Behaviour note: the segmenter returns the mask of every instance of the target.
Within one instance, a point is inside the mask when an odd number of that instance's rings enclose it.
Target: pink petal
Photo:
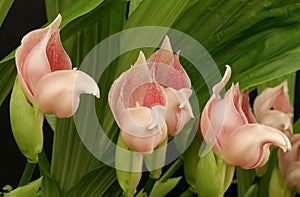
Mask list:
[[[290,165],[295,162],[299,163],[300,162],[300,134],[295,134],[290,137],[292,146],[291,151],[289,151],[285,153],[284,152],[279,150],[278,153],[279,164],[279,168],[281,172],[284,177],[288,176],[291,170],[290,169]]]
[[[256,120],[254,114],[253,114],[251,109],[250,106],[248,91],[249,90],[245,90],[245,92],[244,90],[240,96],[242,109],[242,110],[244,113],[248,121],[248,123],[256,123]]]
[[[230,135],[223,139],[222,146],[222,152],[221,157],[229,164],[239,166],[243,168],[248,169],[259,167],[264,165],[267,161],[269,157],[270,152],[269,147],[272,145],[277,146],[285,152],[291,149],[291,145],[289,139],[280,131],[274,128],[258,124],[247,124],[238,128]]]
[[[276,110],[269,110],[265,112],[263,117],[261,117],[260,123],[262,124],[276,128],[284,132],[286,132],[286,134],[290,133],[291,135],[293,132],[293,128],[290,117],[286,114],[280,111]]]
[[[217,139],[222,131],[225,109],[224,104],[225,106],[225,101],[221,99],[220,95],[219,95],[221,90],[225,87],[226,83],[230,80],[231,70],[230,66],[226,66],[226,71],[221,81],[213,87],[213,93],[211,97],[204,107],[201,117],[201,123],[200,121],[201,131],[203,136],[206,142],[207,142],[213,146],[218,142]],[[215,120],[220,120],[220,123],[214,123]]]
[[[19,81],[23,89],[25,94],[30,101],[34,103],[33,93],[39,80],[45,75],[50,72],[50,66],[48,60],[47,61],[46,48],[47,44],[53,32],[57,30],[60,24],[61,20],[61,16],[59,14],[56,19],[47,27],[42,29],[35,30],[29,33],[22,39],[22,43],[20,47],[16,51],[16,63],[18,71],[18,75]]]
[[[69,57],[65,51],[60,40],[60,37],[59,30],[58,30],[54,32],[53,33],[47,45],[47,46],[46,50],[48,59],[50,66],[51,72],[53,72],[59,70],[70,70],[72,67],[71,61]]]
[[[189,89],[182,89],[178,91],[171,88],[167,88],[165,89],[167,96],[168,100],[167,105],[167,119],[166,121],[169,135],[173,136],[179,133],[182,129],[186,123],[190,121],[190,119],[194,117],[191,106],[189,100],[190,95],[191,97],[192,91]]]
[[[293,110],[289,100],[288,92],[287,81],[284,81],[283,83],[273,88],[267,88],[259,95],[258,95],[254,101],[253,110],[258,122],[261,122],[261,120],[267,110],[270,110],[275,109],[283,112],[292,117]]]
[[[152,153],[153,149],[163,141],[164,141],[167,135],[167,130],[166,125],[163,121],[158,132],[148,126],[158,121],[153,119],[153,112],[147,108],[143,107],[138,107],[136,108],[130,108],[128,116],[123,118],[125,121],[124,126],[121,130],[121,135],[124,143],[133,149],[143,154],[148,154]],[[123,128],[126,129],[127,130],[123,130]]]
[[[64,70],[50,73],[42,78],[37,85],[35,96],[37,105],[40,110],[45,113],[51,113],[56,114],[57,117],[62,118],[66,118],[72,116],[78,108],[80,97],[79,99],[80,94],[84,93],[88,94],[92,94],[98,97],[100,96],[99,89],[96,82],[89,76],[82,71],[74,70]]]
[[[131,95],[129,101],[129,107],[134,107],[138,105],[140,106],[144,106],[150,108],[151,108],[156,105],[159,105],[166,106],[166,95],[162,87],[158,84],[154,82],[150,83],[147,83],[137,87]]]
[[[138,107],[123,109],[122,111],[118,111],[118,124],[121,129],[125,132],[126,132],[132,136],[143,137],[147,137],[156,135],[156,134],[161,132],[161,130],[165,127],[166,109],[165,107],[157,105],[158,106],[155,106],[150,109],[146,107],[140,106],[142,107]],[[117,121],[116,117],[115,118]]]
[[[231,70],[229,66],[227,66],[227,69],[221,82],[215,85],[213,89],[213,93],[210,99],[207,103],[203,111],[201,118],[201,130],[205,140],[213,146],[216,153],[221,152],[223,139],[232,133],[236,129],[241,126],[248,123],[248,119],[243,110],[240,96],[239,88],[238,84],[232,85],[230,89],[226,93],[224,99],[221,99],[219,94],[221,90],[229,79]]]
[[[169,38],[166,36],[162,43],[161,47],[157,52],[150,56],[148,60],[146,61],[149,63],[150,67],[156,66],[155,80],[160,84],[166,87],[170,87],[174,89],[178,90],[182,88],[190,88],[191,84],[191,82],[186,72],[180,63],[179,58],[179,52],[177,52],[174,56],[170,42]]]
[[[167,65],[172,65],[174,61],[174,56],[172,48],[168,36],[165,36],[164,40],[163,41],[160,49],[158,50],[148,58],[147,62],[151,64],[150,68],[153,64],[154,63],[159,63]]]
[[[146,137],[142,137],[131,135],[127,132],[121,131],[121,135],[123,140],[125,144],[134,150],[141,153],[142,154],[147,155],[145,154],[150,154],[152,153],[154,148],[164,141],[167,136],[167,130],[165,125],[161,130],[161,132],[157,133],[154,135]]]

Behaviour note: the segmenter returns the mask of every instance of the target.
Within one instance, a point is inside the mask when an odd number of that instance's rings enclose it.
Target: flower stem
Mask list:
[[[18,186],[22,186],[27,185],[30,181],[36,166],[36,164],[31,163],[27,162],[27,163],[24,170],[21,178],[19,182]]]
[[[149,177],[145,185],[144,190],[143,192],[147,193],[148,197],[150,193],[156,181],[157,180],[150,178],[152,177]]]
[[[177,171],[183,164],[183,158],[181,157],[179,157],[170,167],[164,174],[161,178],[160,181],[163,182],[167,180],[176,172],[177,172]]]

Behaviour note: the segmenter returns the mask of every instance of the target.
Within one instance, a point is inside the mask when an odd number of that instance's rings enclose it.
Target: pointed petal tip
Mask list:
[[[170,41],[169,37],[166,35],[162,43],[160,48],[163,49],[167,50],[171,52],[173,52]]]
[[[141,51],[140,50],[138,58],[135,63],[134,65],[146,64],[147,63],[146,58],[143,52]]]

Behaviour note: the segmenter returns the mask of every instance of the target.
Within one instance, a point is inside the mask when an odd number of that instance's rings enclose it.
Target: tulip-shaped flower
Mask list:
[[[153,76],[155,71],[155,66],[151,71],[148,66],[144,54],[141,52],[135,64],[130,69],[123,73],[116,79],[109,92],[109,104],[116,121],[121,130],[121,135],[125,144],[135,150],[144,154],[148,154],[152,152],[154,148],[162,142],[167,137],[167,128],[165,123],[167,96],[163,88],[154,80]]]
[[[44,113],[53,113],[60,118],[64,118],[73,115],[77,108],[79,103],[79,95],[82,93],[88,93],[99,97],[99,90],[95,81],[89,76],[81,71],[72,68],[70,59],[64,50],[61,44],[59,30],[58,28],[61,22],[61,17],[59,14],[56,19],[46,28],[35,30],[27,34],[22,40],[21,46],[17,49],[15,58],[18,72],[18,76],[19,82],[26,96],[31,103],[36,106]]]
[[[267,88],[259,95],[255,99],[253,107],[254,113],[256,118],[259,123],[273,127],[274,127],[284,132],[288,135],[293,133],[292,128],[291,119],[293,115],[293,110],[289,99],[287,81],[284,82],[277,86],[273,88]]]
[[[173,136],[179,133],[187,122],[194,117],[189,100],[189,98],[192,94],[191,86],[191,82],[186,72],[182,66],[179,61],[179,51],[174,55],[170,42],[168,37],[166,36],[162,43],[161,48],[149,57],[147,61],[150,68],[156,67],[155,78],[158,83],[163,86],[167,95],[168,100],[167,105],[167,120],[168,134]]]
[[[286,180],[287,184],[290,188],[296,190],[300,195],[300,134],[296,134],[290,137],[292,147],[290,152],[284,153],[281,151],[278,152],[279,166],[279,168],[283,176]]]
[[[259,124],[257,124],[249,106],[249,99],[247,91],[240,93],[238,84],[232,85],[230,89],[226,92],[225,97],[222,99],[219,94],[221,90],[225,86],[229,79],[231,74],[231,69],[228,65],[222,81],[214,86],[212,95],[210,99],[207,103],[203,111],[201,118],[201,131],[205,141],[213,146],[213,151],[229,164],[239,166],[246,169],[256,168],[257,167],[262,166],[267,162],[270,153],[269,146],[272,145],[279,146],[284,152],[290,149],[290,143],[288,138],[280,131],[274,128]]]

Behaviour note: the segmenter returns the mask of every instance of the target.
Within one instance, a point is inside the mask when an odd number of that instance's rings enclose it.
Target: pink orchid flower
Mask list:
[[[296,190],[300,195],[300,134],[295,134],[290,137],[292,147],[290,152],[284,153],[281,151],[278,152],[279,166],[281,173],[285,179],[287,183],[287,184],[290,188]]]
[[[205,107],[201,116],[201,131],[206,142],[210,143],[213,147],[213,151],[228,163],[228,164],[238,166],[247,169],[255,168],[263,165],[267,162],[270,153],[269,146],[274,145],[280,147],[284,152],[290,149],[291,145],[289,139],[280,131],[274,128],[259,124],[257,124],[249,106],[249,99],[247,91],[240,93],[238,84],[232,85],[230,89],[226,92],[225,97],[222,99],[219,94],[229,80],[231,74],[231,70],[230,66],[226,66],[227,68],[223,78],[219,83],[214,86],[212,95]]]
[[[163,88],[157,83],[153,77],[153,73],[156,71],[154,67],[151,71],[147,64],[144,54],[141,52],[135,64],[130,69],[123,73],[116,79],[111,88],[109,94],[109,104],[116,121],[121,130],[121,135],[125,144],[131,148],[143,154],[147,154],[152,153],[153,149],[162,142],[164,141],[167,135],[167,127],[165,121],[166,114],[167,96]]]
[[[60,118],[64,118],[72,116],[75,112],[79,103],[79,94],[84,93],[93,94],[99,98],[100,94],[99,89],[95,81],[88,75],[76,69],[72,70],[72,67],[70,59],[63,48],[60,39],[59,29],[58,28],[61,22],[61,17],[59,14],[56,19],[46,28],[35,30],[24,36],[21,46],[17,50],[15,56],[19,82],[22,88],[24,93],[30,102],[37,106],[43,113],[53,113]]]
[[[273,88],[267,88],[259,95],[258,95],[254,101],[253,109],[257,120],[259,123],[274,127],[284,132],[288,135],[293,133],[293,128],[291,123],[291,119],[293,116],[293,109],[290,102],[289,98],[288,91],[287,81],[284,82],[277,86]]]
[[[191,86],[191,82],[186,72],[180,63],[179,58],[180,50],[174,55],[170,42],[169,38],[166,36],[162,43],[161,48],[149,57],[147,61],[150,68],[156,67],[155,79],[159,84],[163,86],[165,91],[167,94],[167,120],[168,134],[173,136],[179,133],[187,122],[194,117],[190,103],[189,98],[192,94]]]

